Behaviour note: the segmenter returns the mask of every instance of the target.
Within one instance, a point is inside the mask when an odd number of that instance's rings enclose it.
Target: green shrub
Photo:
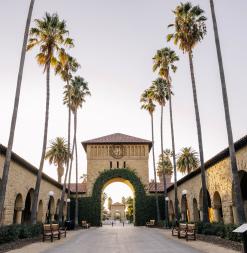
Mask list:
[[[235,241],[241,241],[241,236],[236,233],[231,232],[238,227],[237,226],[232,224],[228,224],[226,225],[220,222],[218,223],[208,223],[198,222],[197,225],[197,233],[200,234],[209,235],[213,235],[218,236],[225,239]]]
[[[16,225],[11,225],[0,227],[0,244],[5,243],[16,241],[16,240],[21,239],[37,237],[37,236],[41,235],[42,231],[42,226],[41,224],[31,225],[23,224],[20,224]]]

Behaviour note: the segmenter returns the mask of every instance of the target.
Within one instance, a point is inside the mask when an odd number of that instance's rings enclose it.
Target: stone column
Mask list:
[[[200,221],[203,221],[203,212],[204,211],[200,210]]]
[[[16,211],[16,224],[21,224],[22,220],[22,209],[20,208],[19,207]]]
[[[215,208],[213,208],[214,216],[214,220],[215,222],[219,222],[220,220],[220,216],[219,209]]]

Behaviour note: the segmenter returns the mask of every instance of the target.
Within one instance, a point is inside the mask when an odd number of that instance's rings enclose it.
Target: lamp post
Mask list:
[[[167,229],[168,227],[169,229],[169,211],[168,206],[169,202],[169,198],[168,195],[165,199],[166,203],[166,207],[165,205],[167,217],[166,218],[166,223],[165,221],[166,225],[165,223]]]
[[[187,219],[187,199],[186,194],[187,196],[187,190],[183,190],[182,193],[182,197],[184,201],[185,205],[185,222],[189,221]]]
[[[53,191],[49,191],[48,195],[49,199],[48,204],[48,223],[52,224],[51,223],[51,199],[54,195],[54,192]]]
[[[67,221],[70,221],[70,202],[71,202],[70,198],[67,198],[66,203],[67,201]]]

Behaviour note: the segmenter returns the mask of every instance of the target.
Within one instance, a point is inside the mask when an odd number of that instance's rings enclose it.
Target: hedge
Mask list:
[[[101,226],[101,211],[102,205],[101,201],[102,191],[105,184],[110,180],[116,178],[121,178],[129,181],[133,185],[135,197],[134,205],[135,217],[135,226],[143,226],[148,220],[153,219],[157,220],[156,213],[155,195],[146,195],[145,188],[141,181],[134,171],[129,169],[124,168],[124,169],[118,168],[120,169],[111,169],[103,171],[99,176],[95,182],[93,188],[92,197],[83,197],[78,200],[79,211],[78,217],[79,221],[84,220],[88,221],[91,225],[96,226]],[[164,197],[161,195],[159,195],[159,204],[160,208],[161,218],[164,219]],[[71,202],[71,218],[74,219],[74,199]]]
[[[208,223],[198,222],[197,225],[197,230],[198,234],[211,235],[219,236],[220,237],[229,240],[240,242],[241,240],[241,235],[231,232],[239,226],[231,224],[215,223]]]
[[[42,225],[40,224],[31,225],[25,224],[17,224],[15,225],[11,225],[0,227],[0,244],[11,242],[21,239],[30,238],[36,237],[42,234]]]

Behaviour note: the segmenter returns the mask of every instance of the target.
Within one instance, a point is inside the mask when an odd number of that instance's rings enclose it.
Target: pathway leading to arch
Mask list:
[[[49,253],[78,253],[76,252],[90,253],[94,252],[101,253],[134,253],[132,252],[141,253],[200,253],[203,251],[199,251],[188,246],[165,237],[161,230],[141,227],[135,227],[131,225],[126,225],[123,228],[121,224],[113,227],[106,225],[100,228],[93,228],[89,230],[85,233],[79,234],[72,240],[63,245],[56,247],[44,252]]]

